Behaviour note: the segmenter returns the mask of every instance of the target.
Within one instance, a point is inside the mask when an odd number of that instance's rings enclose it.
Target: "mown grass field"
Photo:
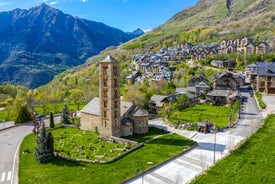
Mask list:
[[[176,111],[172,112],[170,120],[177,120],[180,122],[184,122],[182,123],[189,122],[195,124],[198,122],[204,122],[207,120],[214,123],[219,127],[224,127],[228,125],[229,123],[229,115],[232,114],[232,120],[236,118],[237,114],[237,110],[231,109],[230,106],[217,106],[205,104],[198,104],[200,105],[195,105],[191,107],[184,109],[181,111]]]
[[[74,162],[63,160],[59,158],[55,158],[51,161],[42,165],[34,158],[34,150],[36,146],[36,143],[34,134],[29,134],[23,141],[20,148],[19,177],[19,183],[26,184],[40,183],[47,184],[57,183],[60,184],[70,184],[75,183],[79,184],[94,183],[110,184],[114,183],[118,183],[136,174],[137,167],[141,171],[152,167],[180,153],[185,149],[195,144],[194,142],[175,134],[167,134],[159,138],[154,140],[137,150],[110,164],[96,164],[80,162]],[[27,148],[31,151],[27,154],[23,154],[23,151]],[[149,165],[148,162],[152,162]]]
[[[216,166],[212,168],[205,174],[200,176],[195,180],[191,183],[208,184],[221,184],[219,183],[228,184],[275,184],[275,138],[274,134],[275,130],[275,115],[272,115],[265,119],[265,124],[250,138],[237,150],[233,152],[230,156],[218,162]]]

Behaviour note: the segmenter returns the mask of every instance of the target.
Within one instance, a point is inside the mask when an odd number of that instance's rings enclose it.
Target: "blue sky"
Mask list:
[[[28,9],[35,6],[39,6],[42,2],[52,7],[59,9],[65,13],[69,14],[90,20],[101,22],[113,27],[118,28],[124,31],[132,31],[140,27],[143,31],[150,30],[166,22],[170,18],[177,13],[187,7],[195,5],[198,0],[0,0],[0,11],[9,11],[15,9],[15,8]]]

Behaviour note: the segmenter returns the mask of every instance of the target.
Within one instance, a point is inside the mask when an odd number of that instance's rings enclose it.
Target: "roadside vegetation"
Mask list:
[[[213,167],[208,170],[205,174],[198,177],[192,183],[208,184],[209,183],[213,184],[218,183],[228,184],[237,183],[241,184],[252,183],[259,184],[257,183],[273,184],[275,180],[275,166],[274,168],[275,158],[274,156],[275,152],[274,148],[275,146],[275,138],[274,134],[275,128],[275,115],[270,115],[265,119],[264,124],[261,128],[246,141],[241,147],[234,151],[233,151],[231,155],[224,159],[220,161]]]
[[[66,183],[118,183],[137,174],[137,170],[141,172],[154,166],[180,153],[184,150],[196,144],[194,142],[175,134],[168,134],[162,131],[158,131],[154,129],[150,129],[149,134],[144,136],[150,136],[146,138],[137,138],[140,140],[147,140],[149,137],[157,135],[164,135],[152,141],[135,151],[112,163],[106,164],[95,164],[83,162],[75,162],[64,160],[60,158],[54,157],[51,161],[41,164],[34,158],[34,151],[36,146],[35,135],[33,134],[28,135],[23,141],[20,148],[19,177],[19,183],[29,184],[30,183],[61,183],[59,184]],[[60,136],[58,129],[51,132],[57,131],[57,136]],[[59,138],[55,139],[55,141],[59,142]],[[23,151],[28,149],[28,152]],[[87,141],[86,139],[82,141]],[[83,132],[79,134],[83,134]]]
[[[240,102],[238,101],[237,101],[231,106],[226,105],[222,106],[217,106],[209,104],[203,104],[191,105],[184,107],[178,106],[181,104],[185,104],[180,101],[179,103],[176,103],[172,105],[171,104],[167,104],[165,105],[160,113],[162,114],[163,118],[168,120],[171,123],[177,125],[189,123],[195,125],[199,122],[205,122],[207,121],[215,124],[219,127],[221,128],[233,123],[237,119],[239,111],[240,106]]]
[[[265,109],[266,108],[266,104],[264,103],[262,99],[263,95],[260,93],[256,92],[255,95],[259,104],[259,105],[261,109]]]

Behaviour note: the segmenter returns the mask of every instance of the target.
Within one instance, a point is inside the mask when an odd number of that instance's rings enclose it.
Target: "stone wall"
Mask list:
[[[96,115],[86,114],[88,113],[81,112],[80,120],[81,120],[80,124],[80,128],[81,130],[96,131],[96,128],[100,133],[101,128],[100,121],[100,117]]]
[[[140,134],[145,133],[149,132],[148,131],[148,116],[144,116],[146,117],[132,117],[132,118],[134,121],[134,133]]]

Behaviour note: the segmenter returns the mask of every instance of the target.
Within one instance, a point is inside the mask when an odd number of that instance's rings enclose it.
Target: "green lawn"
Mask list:
[[[52,131],[53,136],[55,141],[54,147],[56,152],[58,152],[67,157],[81,159],[87,159],[93,161],[99,160],[102,161],[108,161],[115,157],[116,157],[130,149],[136,147],[133,145],[126,145],[118,143],[113,142],[109,142],[105,139],[99,137],[99,133],[88,131],[82,131],[78,129],[72,128],[60,128]]]
[[[56,183],[60,184],[77,183],[102,183],[107,184],[118,183],[136,174],[137,167],[141,170],[145,170],[174,156],[180,153],[185,149],[195,144],[194,142],[175,134],[167,134],[149,143],[137,150],[110,164],[94,164],[90,163],[66,161],[59,158],[55,158],[50,162],[42,164],[35,160],[34,155],[34,149],[36,145],[34,134],[29,134],[23,141],[20,148],[19,177],[19,183],[29,184],[30,183],[39,183],[48,184]],[[27,147],[31,152],[28,154],[23,154],[23,152]],[[149,164],[146,162],[151,162],[154,164]]]
[[[217,165],[209,170],[206,174],[198,177],[193,183],[202,183],[209,184],[207,183],[216,184],[214,183],[233,184],[237,183],[240,184],[262,184],[260,183],[269,184],[274,184],[275,180],[275,138],[274,134],[275,130],[275,115],[272,115],[266,118],[264,126],[261,128],[250,138],[237,150],[231,155],[217,163]]]
[[[132,136],[124,137],[124,138],[134,141],[141,143],[149,140],[156,136],[170,133],[164,130],[153,127],[149,127],[149,129],[148,133],[144,134],[135,134]]]
[[[176,120],[179,122],[184,122],[182,123],[189,122],[195,124],[198,122],[204,122],[207,120],[214,123],[219,127],[224,127],[228,125],[229,123],[229,114],[232,113],[232,121],[237,115],[237,110],[233,110],[234,108],[231,110],[230,106],[217,106],[205,104],[199,104],[188,108],[184,109],[181,111],[174,111],[170,116],[170,120]]]

